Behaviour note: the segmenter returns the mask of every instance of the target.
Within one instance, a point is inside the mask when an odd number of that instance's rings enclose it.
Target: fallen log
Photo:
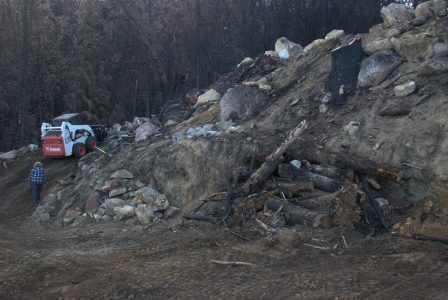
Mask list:
[[[306,225],[315,228],[319,227],[328,228],[330,227],[330,218],[328,214],[329,213],[313,211],[293,204],[286,200],[276,199],[269,199],[266,203],[266,208],[279,213],[285,216],[288,225]]]
[[[324,176],[332,178],[341,178],[353,180],[354,178],[354,171],[352,170],[343,169],[332,166],[318,165],[313,164],[313,165],[304,168],[314,173]]]
[[[362,174],[360,177],[364,190],[370,203],[373,207],[376,213],[380,220],[383,227],[388,231],[390,230],[390,226],[386,220],[382,211],[378,203],[374,198],[370,190],[368,181],[366,175]]]
[[[242,191],[247,195],[254,191],[274,172],[282,157],[284,152],[299,136],[306,128],[308,123],[304,120],[293,130],[291,132],[288,137],[266,160],[257,171],[252,174],[248,180],[244,183],[242,187]]]
[[[264,186],[267,188],[272,190],[277,189],[277,184],[281,191],[286,192],[284,191],[289,192],[294,195],[298,195],[304,192],[309,192],[314,190],[314,186],[312,182],[311,181],[307,181],[299,182],[300,181],[280,182],[281,181],[274,182],[273,180],[269,180],[265,182]]]
[[[315,188],[325,191],[330,192],[334,192],[338,190],[343,186],[344,180],[342,179],[331,178],[318,174],[311,172],[307,170],[299,169],[289,164],[278,164],[278,172],[279,176],[285,178],[289,178],[296,181],[312,182]]]
[[[184,214],[183,217],[183,219],[188,220],[198,221],[202,221],[209,222],[215,224],[217,223],[217,219],[215,217],[204,215],[198,215]]]
[[[215,264],[224,265],[241,266],[256,266],[256,265],[251,263],[245,262],[241,262],[237,261],[233,262],[229,261],[225,261],[211,260],[210,262]]]
[[[338,191],[327,195],[305,199],[297,201],[298,205],[310,209],[317,209],[328,208],[330,207],[332,202],[336,199],[336,197],[340,195],[341,191]]]
[[[385,177],[397,181],[401,180],[402,172],[402,168],[382,163],[377,163],[371,160],[357,157],[352,155],[335,152],[331,152],[320,150],[306,148],[308,149],[302,149],[301,153],[301,157],[313,163],[317,163],[322,164],[335,166],[339,168],[352,170],[375,177]]]

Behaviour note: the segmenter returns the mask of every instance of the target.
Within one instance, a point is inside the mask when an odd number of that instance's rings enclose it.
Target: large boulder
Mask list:
[[[436,16],[442,11],[447,8],[447,2],[444,0],[430,0],[432,1],[427,1],[420,4],[415,8],[415,15],[418,16],[422,16],[426,18],[430,18],[431,17]]]
[[[294,43],[290,41],[286,38],[285,37],[281,37],[276,41],[275,46],[275,50],[278,54],[280,58],[285,59],[294,58],[298,56],[303,52],[303,48],[301,45]]]
[[[429,46],[433,40],[433,38],[425,34],[421,34],[415,35],[411,34],[407,34],[399,38],[400,39],[394,38],[392,39],[393,41],[394,50],[400,53],[403,58],[408,61],[415,60],[423,60],[426,56],[427,50]]]
[[[317,39],[305,47],[303,51],[306,53],[310,52],[313,49],[319,46],[320,45],[327,43],[329,41],[326,39]]]
[[[237,65],[237,68],[245,68],[249,67],[253,65],[255,61],[253,58],[249,57],[245,57],[240,63],[240,64]]]
[[[15,150],[11,150],[13,151],[10,151],[0,155],[0,159],[6,159],[4,160],[9,159],[7,160],[12,159],[16,159],[18,156],[18,152]]]
[[[204,105],[212,102],[216,102],[220,100],[221,96],[216,90],[212,89],[211,89],[206,92],[198,97],[198,101],[197,101],[196,105]]]
[[[110,178],[115,179],[131,179],[133,178],[133,174],[128,171],[124,169],[120,170],[117,170],[113,172],[110,176]]]
[[[267,97],[258,89],[250,86],[244,85],[240,85],[236,87],[227,91],[227,92],[222,98],[220,104],[220,115],[221,121],[226,121],[230,120],[235,121],[243,121],[247,120],[251,118],[261,111],[262,108],[266,105],[267,101]]]
[[[385,80],[389,74],[393,72],[403,61],[400,55],[392,51],[385,51],[381,52],[378,52],[369,57],[362,62],[360,71],[358,77],[358,87],[365,88],[375,86],[379,84]]]
[[[436,42],[437,43],[432,43],[432,44],[428,46],[427,53],[427,58],[441,58],[448,57],[448,44],[444,43],[440,43]]]
[[[147,206],[155,211],[162,211],[169,207],[169,203],[165,195],[156,190],[151,187],[144,187],[135,192],[135,196],[132,202],[134,203],[141,204],[147,204]]]
[[[32,216],[32,217],[36,222],[45,223],[49,222],[50,220],[50,214],[47,207],[43,206],[38,206],[35,210]]]
[[[402,4],[393,3],[381,9],[380,12],[386,27],[390,27],[394,25],[407,22],[413,19],[415,16],[414,12],[412,8]]]
[[[339,30],[335,29],[330,32],[325,36],[325,40],[335,40],[339,39],[345,35],[345,34],[344,30]]]
[[[123,206],[127,204],[127,202],[119,198],[108,198],[110,199],[106,199],[104,203],[105,205],[106,214],[110,216],[114,216],[115,214],[114,208]]]
[[[398,85],[394,87],[394,92],[395,96],[400,97],[405,97],[413,93],[416,89],[416,85],[414,81],[410,81],[401,85]]]
[[[122,207],[114,207],[114,216],[119,218],[121,220],[135,216],[136,216],[136,211],[135,207],[128,205],[126,205]]]
[[[438,74],[447,73],[448,71],[448,59],[444,58],[432,58],[423,62],[420,68],[422,68],[420,70],[421,74],[430,75],[434,75]]]
[[[159,127],[150,122],[145,122],[138,127],[135,132],[135,140],[136,142],[148,139],[150,137],[156,134],[160,129]]]
[[[136,215],[141,224],[147,224],[154,219],[155,215],[155,213],[153,209],[149,207],[145,204],[140,204],[140,206],[139,204],[135,210],[136,214]]]
[[[382,39],[366,42],[368,41],[363,41],[362,45],[363,49],[363,50],[367,55],[371,55],[377,52],[388,50],[392,50],[393,49],[393,45],[390,40],[390,39],[385,38],[387,39]]]

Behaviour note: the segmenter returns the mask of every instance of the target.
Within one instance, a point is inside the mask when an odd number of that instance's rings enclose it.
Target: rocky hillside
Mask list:
[[[357,215],[350,222],[356,229],[364,226],[361,216],[375,215],[362,188],[362,164],[376,164],[399,170],[394,180],[373,174],[369,179],[374,200],[396,231],[403,233],[419,233],[448,238],[448,162],[447,112],[448,108],[448,30],[447,1],[434,1],[423,2],[414,10],[402,5],[392,4],[381,11],[384,22],[371,28],[369,34],[348,35],[338,29],[304,47],[282,38],[278,40],[273,51],[267,51],[255,59],[247,58],[231,73],[223,77],[202,94],[189,94],[186,102],[194,104],[193,108],[177,105],[166,108],[160,125],[155,120],[136,119],[133,124],[115,125],[111,131],[107,149],[110,155],[91,153],[79,161],[79,170],[75,177],[68,176],[52,187],[43,204],[35,212],[36,219],[45,222],[59,218],[69,225],[85,214],[98,221],[115,219],[134,224],[154,222],[174,217],[180,208],[184,214],[203,201],[213,202],[234,187],[237,200],[232,210],[234,216],[239,214],[238,205],[251,199],[238,182],[248,179],[234,174],[241,167],[246,167],[253,174],[253,167],[259,167],[265,162],[266,156],[277,148],[297,125],[306,119],[308,127],[291,145],[274,172],[274,184],[264,183],[258,191],[270,193],[255,210],[255,215],[275,210],[273,200],[312,199],[337,193],[336,198],[340,199],[348,180],[355,188],[349,201]],[[290,162],[303,170],[311,170],[311,192],[297,194],[275,183],[275,178],[284,178],[280,166],[287,168]],[[343,157],[360,159],[360,165],[352,167],[333,161],[312,160],[305,154],[317,150]],[[226,196],[201,212],[205,217],[229,211],[224,206]],[[317,167],[353,172],[349,176],[331,175],[316,178]],[[311,212],[313,220],[329,211]],[[330,188],[319,182],[332,179]],[[286,215],[282,222],[291,225],[291,218]],[[271,227],[276,227],[272,220],[264,220]],[[334,226],[317,222],[316,226]],[[376,216],[372,222],[380,224]]]

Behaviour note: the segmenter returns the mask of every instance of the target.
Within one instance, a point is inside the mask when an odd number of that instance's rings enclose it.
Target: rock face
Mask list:
[[[416,89],[416,85],[414,81],[411,81],[404,84],[395,86],[394,90],[395,96],[400,97],[404,97],[409,95],[413,93]]]
[[[156,134],[160,129],[159,127],[150,122],[145,122],[138,127],[135,132],[135,140],[136,142],[145,140],[152,136]]]
[[[401,56],[391,51],[385,51],[381,52],[378,52],[364,60],[361,65],[361,69],[358,78],[358,87],[365,88],[375,86],[379,84],[385,80],[389,74],[393,72],[402,62]]]
[[[145,187],[143,188],[138,190],[135,194],[135,198],[133,199],[133,203],[142,204],[146,204],[147,206],[155,211],[162,211],[169,207],[169,203],[165,195],[150,187]]]
[[[220,100],[221,96],[216,90],[212,89],[211,89],[206,92],[198,97],[198,101],[197,101],[196,105],[202,105],[207,104],[212,102],[216,102]]]
[[[301,45],[294,43],[290,41],[286,38],[285,37],[281,37],[276,41],[275,46],[275,50],[278,54],[281,59],[285,59],[294,58],[301,54],[303,52],[303,48]]]
[[[266,96],[260,91],[256,88],[244,85],[240,85],[230,90],[222,97],[220,104],[220,115],[221,121],[226,121],[230,120],[235,121],[244,121],[249,119],[257,114],[264,106],[267,102]]]
[[[405,5],[394,3],[393,3],[389,5],[385,7],[384,7],[380,10],[381,16],[383,19],[384,23],[386,27],[390,27],[394,25],[407,22],[413,19],[415,16],[413,9]]]

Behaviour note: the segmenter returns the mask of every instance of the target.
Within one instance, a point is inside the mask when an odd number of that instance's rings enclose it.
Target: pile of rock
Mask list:
[[[432,34],[416,29],[420,26],[437,17],[446,16],[448,7],[446,1],[442,0],[432,0],[419,4],[415,10],[405,5],[393,3],[381,9],[381,13],[384,23],[376,26],[370,30],[370,34],[363,37],[362,46],[365,53],[369,57],[363,61],[358,78],[358,86],[362,88],[373,87],[380,85],[385,79],[401,65],[411,63],[418,64],[422,73],[432,74],[444,72],[448,71],[448,63],[446,57],[448,57],[448,40],[435,37]],[[401,97],[406,96],[415,91],[415,86],[410,82],[396,89],[396,96]]]
[[[154,118],[139,117],[135,117],[133,122],[126,121],[123,125],[117,123],[112,126],[108,131],[108,149],[112,150],[116,148],[124,141],[128,139],[132,139],[137,142],[146,140],[151,138],[157,134],[160,130],[160,128],[158,120]]]
[[[109,220],[113,219],[117,221],[128,219],[138,220],[142,224],[147,224],[151,222],[157,222],[162,219],[167,219],[172,217],[180,210],[177,207],[171,206],[166,196],[150,186],[147,186],[139,180],[134,179],[134,175],[125,169],[115,171],[110,175],[110,179],[106,181],[98,180],[95,189],[99,194],[99,198],[105,201],[96,209],[91,205],[91,201],[87,201],[86,205],[86,209],[95,220]]]

